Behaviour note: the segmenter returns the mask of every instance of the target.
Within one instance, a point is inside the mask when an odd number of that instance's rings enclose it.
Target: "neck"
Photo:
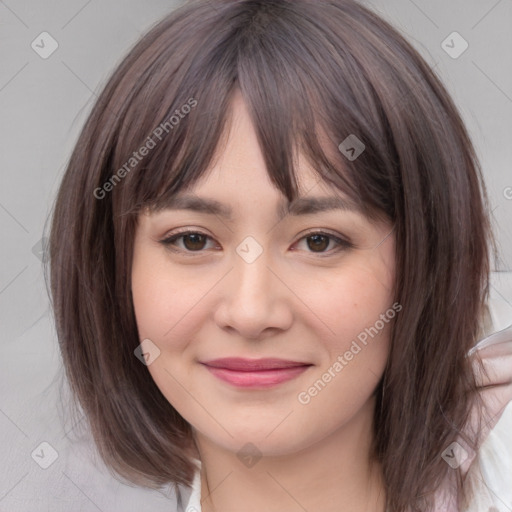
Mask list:
[[[294,512],[320,510],[327,512],[348,510],[352,512],[385,512],[385,494],[380,464],[370,461],[370,448],[373,437],[372,424],[374,400],[372,399],[347,423],[317,443],[298,452],[279,456],[264,455],[253,467],[247,468],[241,463],[236,454],[213,443],[196,431],[196,439],[199,456],[202,462],[201,475],[201,499],[203,512],[254,512],[264,510],[270,512]]]

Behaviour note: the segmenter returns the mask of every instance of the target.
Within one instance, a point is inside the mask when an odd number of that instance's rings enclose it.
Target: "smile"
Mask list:
[[[238,358],[225,358],[202,363],[215,377],[234,386],[246,388],[268,388],[290,380],[298,376],[308,369],[312,365],[307,363],[277,359],[264,359],[254,360]]]

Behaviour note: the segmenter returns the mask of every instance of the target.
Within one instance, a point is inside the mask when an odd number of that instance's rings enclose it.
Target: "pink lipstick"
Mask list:
[[[292,379],[303,373],[308,368],[313,365],[308,363],[272,358],[255,359],[235,358],[221,358],[201,363],[216,377],[235,386],[247,388],[264,388],[271,387]]]

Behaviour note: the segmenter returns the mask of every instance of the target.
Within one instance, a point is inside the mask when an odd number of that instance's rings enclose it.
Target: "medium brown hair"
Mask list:
[[[393,511],[428,510],[433,493],[451,469],[440,456],[466,423],[477,385],[466,353],[481,335],[484,309],[488,294],[489,246],[493,244],[484,183],[474,149],[457,109],[436,74],[398,32],[370,10],[351,0],[211,0],[188,2],[159,22],[133,47],[108,80],[88,118],[73,151],[56,200],[50,235],[50,285],[59,343],[70,388],[87,417],[97,448],[110,469],[137,484],[156,488],[169,483],[190,485],[194,474],[192,429],[161,393],[144,365],[133,355],[139,340],[132,301],[130,280],[134,235],[141,208],[160,208],[173,195],[197,181],[211,165],[228,123],[232,94],[238,87],[248,107],[272,182],[290,200],[297,196],[293,151],[303,151],[321,178],[348,196],[371,218],[383,217],[394,223],[396,239],[396,269],[395,298],[403,307],[392,328],[389,360],[378,389],[374,421],[374,457],[382,463],[388,505]],[[352,133],[366,145],[358,159],[349,160],[337,147]],[[150,139],[156,143],[139,161],[129,160]]]

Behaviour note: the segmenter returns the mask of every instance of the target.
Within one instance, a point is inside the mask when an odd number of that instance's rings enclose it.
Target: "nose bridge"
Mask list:
[[[284,304],[286,300],[282,286],[269,268],[273,265],[269,250],[261,245],[253,237],[248,237],[236,247],[236,252],[233,256],[233,269],[226,288],[224,288],[222,300],[215,314],[216,321],[219,326],[233,328],[245,339],[255,339],[260,337],[264,331],[276,329],[283,330],[289,328],[293,316],[289,308]]]
[[[272,274],[269,269],[270,261],[268,248],[264,248],[254,237],[248,235],[236,248],[236,254],[234,255],[235,277],[234,276],[235,283],[236,295],[240,295],[246,300],[252,301],[257,300],[270,299],[270,293]],[[260,295],[265,292],[265,298]]]

